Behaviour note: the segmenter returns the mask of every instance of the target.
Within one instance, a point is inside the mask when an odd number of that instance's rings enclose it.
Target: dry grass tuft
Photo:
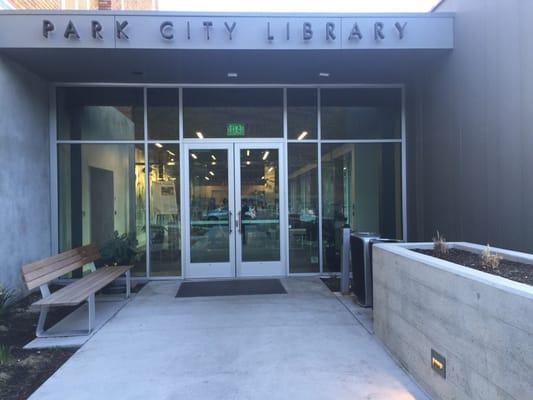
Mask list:
[[[486,247],[481,254],[481,261],[482,265],[488,268],[494,269],[498,269],[502,258],[499,254],[492,253],[489,243]]]
[[[440,256],[445,255],[449,252],[449,248],[447,243],[445,237],[441,235],[439,231],[436,232],[436,237],[433,238],[433,250],[435,254],[435,255]]]

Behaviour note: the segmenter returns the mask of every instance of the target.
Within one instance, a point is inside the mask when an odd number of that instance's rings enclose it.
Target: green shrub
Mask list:
[[[8,314],[10,310],[12,305],[16,298],[16,291],[6,288],[0,285],[0,320],[3,320]]]
[[[0,344],[0,365],[2,365],[8,363],[11,358],[10,347],[6,345],[2,344],[1,346]]]

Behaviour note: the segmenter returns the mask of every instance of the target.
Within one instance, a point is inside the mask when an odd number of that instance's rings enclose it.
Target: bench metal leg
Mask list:
[[[89,334],[94,330],[95,326],[95,295],[93,292],[93,294],[89,296],[87,300],[88,304],[88,332]]]
[[[131,273],[129,269],[126,273],[125,271],[126,285],[126,298],[129,298],[131,293]]]
[[[44,329],[49,307],[41,307],[37,326],[36,331],[36,337],[46,337],[45,331]]]

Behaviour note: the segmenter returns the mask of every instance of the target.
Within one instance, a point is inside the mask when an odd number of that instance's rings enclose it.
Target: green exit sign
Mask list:
[[[241,123],[231,123],[227,124],[227,136],[234,137],[244,137],[245,135],[245,125]]]

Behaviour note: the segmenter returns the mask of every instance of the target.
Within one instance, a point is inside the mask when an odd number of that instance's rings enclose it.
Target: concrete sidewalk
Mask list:
[[[382,347],[358,322],[342,303],[316,278],[287,278],[282,281],[289,294],[180,299],[174,298],[178,284],[171,282],[151,282],[88,342],[32,396],[32,400],[57,399],[144,399],[183,399],[187,400],[236,399],[270,400],[281,399],[379,399],[428,399],[407,375],[395,364]]]

